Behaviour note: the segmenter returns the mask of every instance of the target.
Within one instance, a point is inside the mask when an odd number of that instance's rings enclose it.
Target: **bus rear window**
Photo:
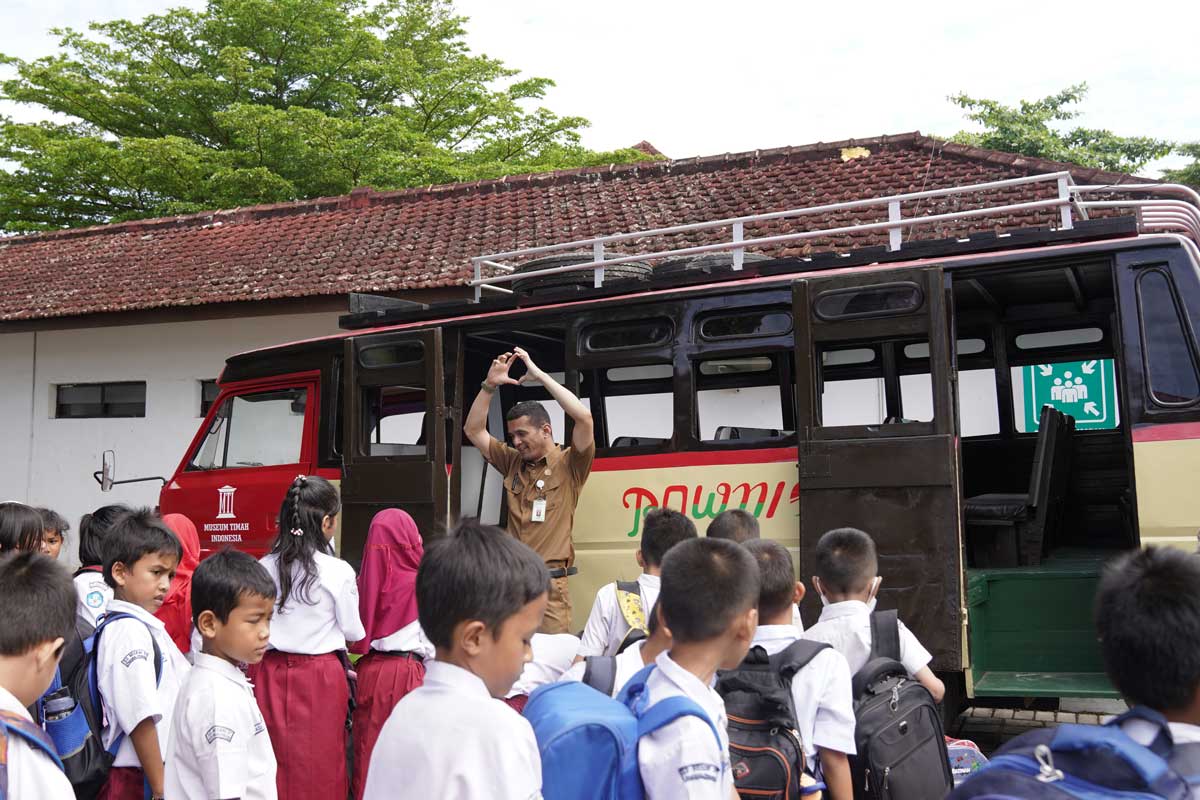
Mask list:
[[[844,319],[867,318],[877,316],[890,316],[900,313],[914,312],[922,306],[923,293],[920,287],[913,283],[902,282],[892,284],[831,290],[818,295],[813,304],[814,312],[819,318],[827,321]]]
[[[790,313],[786,311],[747,310],[732,314],[725,313],[708,316],[702,319],[699,324],[699,337],[706,340],[719,340],[781,336],[790,333],[792,329],[792,318]]]

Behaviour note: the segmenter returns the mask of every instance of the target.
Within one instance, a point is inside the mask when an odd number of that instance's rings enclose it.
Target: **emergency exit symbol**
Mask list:
[[[1050,405],[1075,419],[1077,428],[1114,428],[1118,424],[1115,394],[1115,380],[1112,359],[1091,360],[1026,366],[1025,381],[1026,385],[1025,430],[1030,432],[1037,431],[1041,408],[1045,405]]]
[[[234,494],[237,488],[226,485],[218,489],[219,497],[219,509],[216,519],[235,518],[234,509]]]

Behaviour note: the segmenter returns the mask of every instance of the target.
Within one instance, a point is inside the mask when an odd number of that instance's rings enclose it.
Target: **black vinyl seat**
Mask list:
[[[969,563],[975,567],[997,567],[1038,565],[1045,551],[1057,540],[1063,520],[1070,477],[1071,448],[1075,425],[1075,419],[1048,405],[1042,409],[1028,493],[996,493],[974,496],[964,500],[964,520]]]

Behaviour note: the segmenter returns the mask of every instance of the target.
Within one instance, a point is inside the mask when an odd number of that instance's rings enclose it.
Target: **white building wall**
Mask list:
[[[91,474],[100,469],[103,450],[116,451],[117,479],[157,475],[170,477],[200,424],[200,381],[218,377],[227,357],[245,350],[338,332],[336,312],[329,312],[5,334],[0,334],[0,374],[5,375],[0,395],[0,430],[7,454],[0,461],[0,497],[54,508],[73,524],[63,558],[74,561],[78,520],[82,514],[109,503],[155,506],[161,484],[155,481],[115,487],[103,494]],[[145,418],[61,419],[54,418],[55,388],[58,384],[145,380],[147,387]]]

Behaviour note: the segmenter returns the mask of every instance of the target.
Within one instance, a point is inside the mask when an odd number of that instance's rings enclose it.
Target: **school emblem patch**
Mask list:
[[[681,767],[678,771],[682,781],[686,783],[699,780],[704,781],[718,782],[720,775],[720,766],[710,763],[695,763]]]
[[[88,607],[94,609],[102,607],[103,603],[103,594],[98,591],[91,591],[86,595],[85,600]]]
[[[217,739],[221,739],[227,742],[231,742],[234,737],[234,731],[227,727],[214,725],[207,730],[205,734],[206,741],[211,744]]]

